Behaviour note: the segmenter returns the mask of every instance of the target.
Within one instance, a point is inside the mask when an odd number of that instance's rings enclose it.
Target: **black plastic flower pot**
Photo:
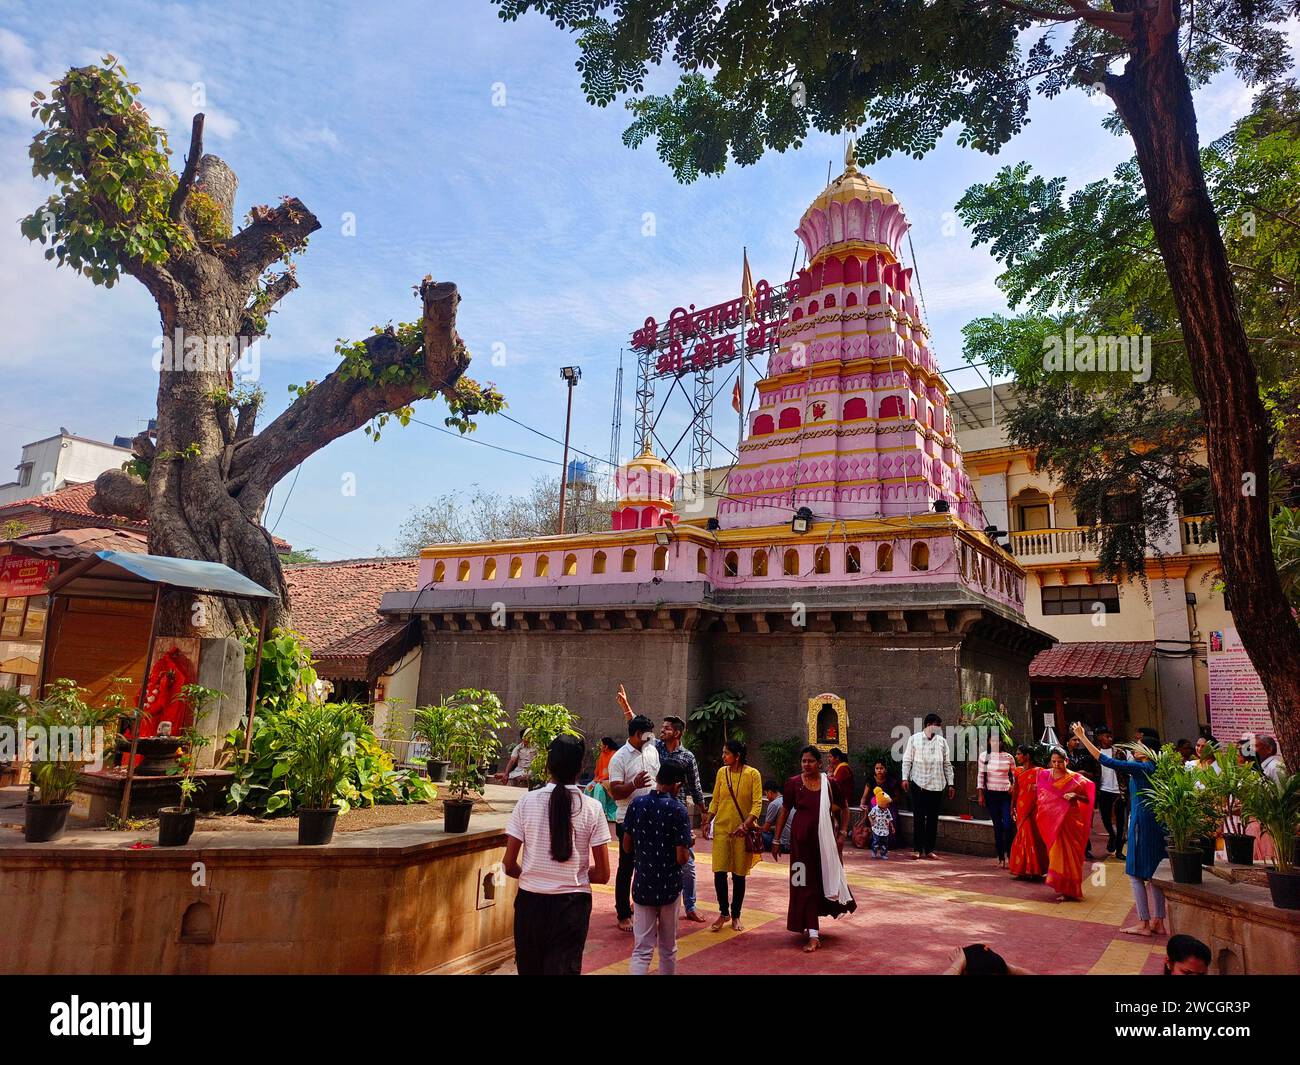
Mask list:
[[[467,799],[446,799],[444,803],[444,830],[449,833],[467,832],[474,800]]]
[[[164,807],[159,810],[159,829],[158,840],[159,846],[182,846],[189,842],[196,823],[196,812],[195,808],[182,809],[178,807]]]
[[[72,801],[50,803],[25,803],[24,835],[25,841],[36,843],[53,841],[62,837],[64,833],[68,814],[72,806]]]
[[[1211,866],[1214,864],[1216,848],[1216,840],[1212,838],[1202,838],[1199,842],[1202,858],[1202,866]]]
[[[1202,853],[1199,849],[1188,852],[1169,851],[1168,855],[1174,883],[1194,885],[1202,883]]]
[[[1269,869],[1266,874],[1274,906],[1281,909],[1300,910],[1300,871],[1282,872]]]
[[[426,764],[427,775],[429,780],[433,782],[444,782],[447,780],[450,761],[429,759]]]
[[[1224,833],[1225,849],[1228,862],[1237,865],[1253,865],[1255,837],[1246,834],[1232,833]]]
[[[298,811],[298,845],[325,845],[331,842],[339,812],[338,806],[325,809],[300,807]]]

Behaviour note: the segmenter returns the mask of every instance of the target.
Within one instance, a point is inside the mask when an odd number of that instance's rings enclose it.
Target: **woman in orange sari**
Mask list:
[[[1068,769],[1066,753],[1058,747],[1052,750],[1049,769],[1039,771],[1036,786],[1035,824],[1048,852],[1047,884],[1058,892],[1057,901],[1082,900],[1082,872],[1090,831],[1094,801],[1094,785],[1089,779]]]
[[[1034,764],[1032,747],[1021,745],[1016,749],[1015,758],[1018,767],[1013,771],[1012,792],[1012,805],[1016,831],[1010,852],[1009,869],[1016,879],[1038,879],[1046,874],[1048,866],[1048,854],[1035,823],[1037,777],[1039,770]]]

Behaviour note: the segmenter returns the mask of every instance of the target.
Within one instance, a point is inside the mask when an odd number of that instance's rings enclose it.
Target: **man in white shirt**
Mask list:
[[[1107,831],[1107,853],[1122,857],[1126,826],[1123,820],[1123,793],[1117,772],[1101,764],[1097,804],[1101,819]],[[1095,742],[1101,754],[1113,758],[1119,757],[1114,750],[1112,733],[1110,727],[1104,724],[1097,727],[1094,733]]]
[[[1260,761],[1261,772],[1272,781],[1277,782],[1280,774],[1286,768],[1280,757],[1276,741],[1272,736],[1261,734],[1256,737],[1255,743]]]
[[[632,855],[622,848],[623,824],[628,806],[633,799],[649,793],[653,788],[660,764],[660,758],[654,742],[654,723],[643,715],[636,715],[628,721],[629,740],[613,757],[608,766],[609,778],[607,789],[615,800],[617,811],[616,830],[620,846],[615,885],[616,914],[620,930],[632,932],[632,916],[631,887],[633,868]]]
[[[939,813],[945,792],[950,800],[955,794],[954,777],[949,746],[941,730],[942,721],[938,714],[932,713],[925,716],[922,731],[910,735],[902,760],[902,788],[912,799],[913,815],[914,859],[938,860],[935,851]]]

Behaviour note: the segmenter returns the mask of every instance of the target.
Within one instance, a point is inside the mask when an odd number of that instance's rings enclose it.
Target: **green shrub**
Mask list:
[[[791,736],[786,739],[761,742],[759,749],[763,757],[768,776],[774,778],[778,784],[783,786],[786,780],[800,772],[800,753],[806,742],[798,736]]]

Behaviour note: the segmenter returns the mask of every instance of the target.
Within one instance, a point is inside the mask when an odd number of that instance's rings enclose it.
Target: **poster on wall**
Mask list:
[[[58,561],[11,556],[0,559],[0,598],[37,596],[44,594],[49,581],[57,572],[59,567]]]
[[[1210,726],[1213,733],[1223,743],[1234,741],[1247,733],[1272,732],[1273,728],[1267,705],[1267,695],[1234,627],[1210,632],[1208,660]]]

